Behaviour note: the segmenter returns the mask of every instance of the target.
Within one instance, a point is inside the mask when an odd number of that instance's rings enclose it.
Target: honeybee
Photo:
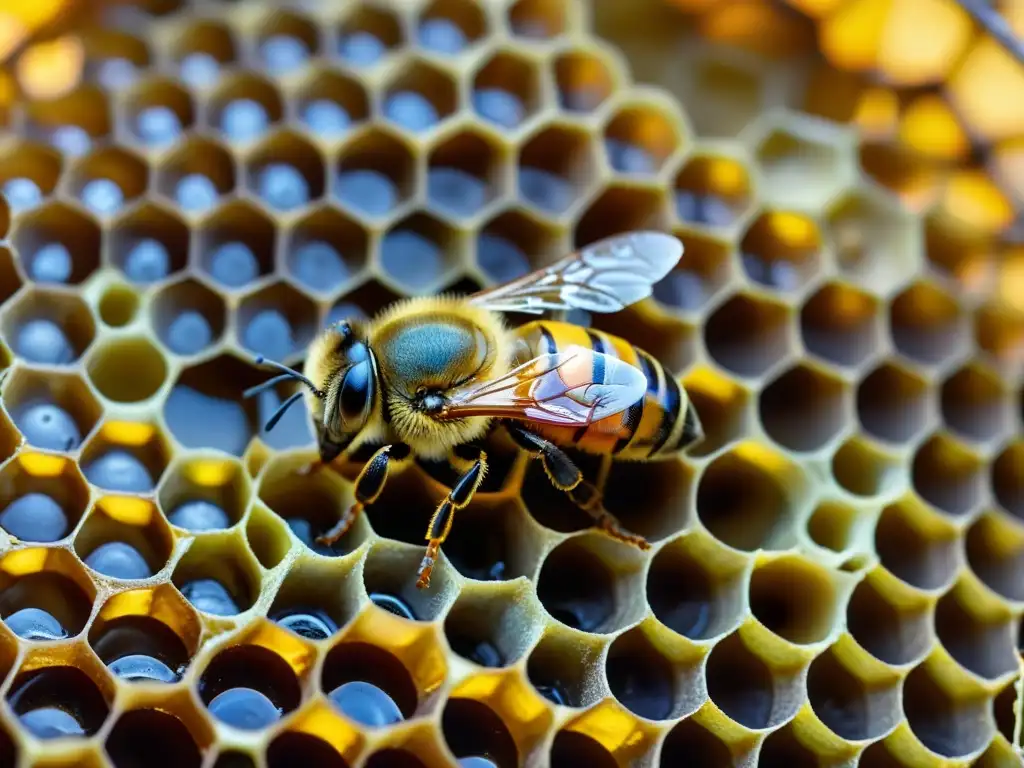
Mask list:
[[[503,312],[538,314],[577,308],[594,313],[614,313],[645,298],[682,257],[683,243],[668,234],[643,231],[608,238],[567,256],[547,267],[500,286],[468,296],[435,296],[403,299],[368,322],[341,321],[325,329],[309,348],[303,373],[259,357],[256,362],[278,369],[279,375],[245,392],[246,398],[290,379],[305,386],[285,400],[265,425],[269,431],[297,399],[306,396],[319,443],[319,468],[359,446],[378,446],[355,480],[354,503],[317,542],[331,545],[345,534],[359,514],[380,496],[392,465],[416,456],[429,460],[448,459],[461,474],[434,512],[426,531],[426,551],[418,570],[417,587],[427,587],[441,547],[452,527],[456,512],[469,504],[487,472],[487,456],[477,443],[500,424],[518,445],[540,460],[551,483],[570,497],[608,535],[641,548],[650,546],[643,538],[626,531],[604,507],[600,491],[587,480],[563,449],[573,447],[588,453],[639,461],[663,459],[693,446],[703,435],[700,421],[683,388],[652,355],[610,334],[548,319],[535,320],[513,329],[506,324]]]

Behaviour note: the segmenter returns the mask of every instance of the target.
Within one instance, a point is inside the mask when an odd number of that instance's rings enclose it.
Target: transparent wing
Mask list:
[[[653,286],[677,264],[683,253],[683,245],[676,237],[659,232],[643,231],[614,236],[594,243],[546,268],[500,286],[469,296],[470,303],[496,311],[540,314],[546,311],[577,309],[600,313],[616,312],[649,296]]]
[[[647,381],[642,371],[616,358],[574,345],[556,353],[541,355],[514,369],[504,376],[455,392],[438,418],[444,419],[483,416],[515,419],[552,425],[580,427],[624,411],[646,395]]]

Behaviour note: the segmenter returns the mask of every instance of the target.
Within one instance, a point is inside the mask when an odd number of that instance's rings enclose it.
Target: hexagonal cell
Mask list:
[[[144,336],[114,338],[93,348],[86,363],[86,369],[90,380],[98,392],[108,400],[120,403],[138,403],[148,400],[160,391],[168,376],[168,366],[162,353]],[[124,376],[126,370],[132,370],[132,376]]]
[[[900,288],[919,269],[923,248],[922,235],[917,218],[903,210],[898,201],[869,187],[843,198],[829,209],[827,216],[827,236],[840,269],[873,294],[885,296]]]
[[[642,605],[625,597],[642,589],[642,575],[640,571],[639,553],[603,536],[587,533],[566,540],[549,553],[542,566],[536,584],[538,599],[553,619],[571,628],[598,634],[610,633],[636,622],[641,617]]]
[[[561,108],[571,112],[592,112],[608,99],[621,83],[621,77],[618,72],[617,64],[610,60],[610,54],[603,49],[591,47],[598,42],[594,40],[588,42],[587,48],[570,48],[562,52],[555,58],[554,65],[555,80]]]
[[[883,510],[875,529],[875,548],[883,566],[900,580],[921,590],[937,591],[952,583],[961,564],[961,557],[958,532],[947,522],[908,503],[890,505]]]
[[[1010,675],[1018,670],[1019,666],[1014,639],[1016,629],[1011,617],[986,616],[971,605],[971,598],[965,589],[953,589],[940,599],[935,610],[935,627],[938,638],[944,648],[961,667],[986,680],[996,680]]]
[[[784,549],[791,546],[795,535],[791,528],[795,510],[805,489],[806,482],[799,468],[769,449],[746,441],[716,458],[706,466],[698,482],[696,509],[703,524],[714,537],[728,546],[744,551],[754,551],[758,549]]]
[[[370,110],[369,94],[361,83],[343,74],[330,70],[326,70],[317,73],[307,80],[296,95],[298,115],[305,128],[322,139],[338,139],[354,127],[368,119]]]
[[[273,271],[273,258],[276,236],[274,222],[257,208],[245,202],[235,201],[220,208],[205,221],[199,234],[199,265],[217,283],[226,288],[239,289]]]
[[[600,638],[581,634],[558,625],[551,625],[546,630],[529,655],[526,667],[527,679],[538,694],[554,704],[565,707],[583,708],[595,704],[603,695],[602,679],[604,675],[602,659],[604,645]]]
[[[862,380],[857,391],[857,409],[862,427],[874,437],[893,443],[904,443],[913,441],[923,433],[932,414],[928,382],[907,370],[900,362],[886,362]]]
[[[570,29],[570,11],[565,0],[518,0],[509,7],[508,16],[509,28],[515,36],[531,40],[546,40],[560,36]]]
[[[834,632],[839,598],[837,587],[830,572],[805,557],[797,555],[786,555],[756,565],[750,580],[749,601],[752,616],[771,632],[791,643],[798,645],[812,645],[822,642]]]
[[[905,486],[905,475],[903,458],[899,455],[859,436],[854,436],[843,443],[833,455],[831,466],[833,477],[843,489],[856,496],[863,497],[872,497],[890,495]]]
[[[844,155],[847,147],[842,134],[829,128],[828,124],[792,118],[786,120],[784,127],[775,127],[759,142],[756,151],[764,181],[764,188],[774,205],[805,210],[817,208],[840,190],[852,177],[852,167],[847,169]]]
[[[81,739],[88,738],[101,729],[109,714],[109,708],[113,698],[112,684],[87,650],[80,645],[67,645],[55,653],[42,650],[23,661],[6,695],[7,702],[23,729],[37,739],[47,741],[64,738]]]
[[[671,458],[657,462],[611,462],[604,483],[604,500],[607,510],[619,520],[624,528],[653,542],[671,536],[690,526],[695,482],[695,471],[680,459]]]
[[[148,185],[149,169],[145,162],[133,153],[122,149],[107,147],[93,152],[77,160],[71,170],[67,184],[70,192],[80,201],[83,206],[99,217],[113,216],[144,194]]]
[[[752,191],[747,169],[740,160],[722,155],[699,155],[688,161],[675,177],[675,211],[678,218],[684,223],[719,228],[728,227],[745,214],[752,202]]]
[[[447,613],[460,588],[454,570],[444,557],[435,562],[428,588],[417,588],[413,576],[417,574],[422,561],[425,544],[413,547],[394,548],[378,542],[369,549],[363,572],[363,586],[366,593],[377,608],[410,621],[428,623],[436,621]]]
[[[618,108],[604,129],[604,145],[607,162],[613,171],[622,174],[641,176],[655,175],[664,167],[667,161],[683,144],[674,116],[665,115],[665,106],[657,103],[628,103]]]
[[[80,284],[99,266],[101,243],[101,232],[95,221],[78,211],[62,203],[52,202],[26,213],[16,222],[10,237],[20,255],[24,275],[37,283]]]
[[[1012,601],[1024,601],[1024,581],[1021,577],[1024,566],[1024,540],[1015,520],[1004,517],[997,512],[985,512],[967,530],[965,538],[965,549],[967,561],[971,570],[983,584],[998,595]]]
[[[270,768],[287,768],[299,761],[299,765],[314,765],[326,768],[348,768],[349,764],[339,753],[338,749],[328,740],[309,733],[288,730],[281,732],[269,743],[266,752],[266,765]]]
[[[238,306],[236,323],[240,343],[255,354],[264,356],[269,359],[284,360],[307,346],[317,331],[317,311],[315,305],[305,296],[287,284],[278,282],[270,285],[246,297]]]
[[[690,371],[682,382],[692,405],[699,415],[704,432],[704,439],[690,450],[695,455],[705,456],[713,453],[742,434],[753,415],[750,411],[751,400],[749,391],[731,379],[706,366],[700,366]]]
[[[712,731],[706,728],[694,718],[687,718],[680,722],[670,730],[662,746],[659,767],[666,768],[676,765],[687,764],[696,758],[696,764],[706,768],[731,765],[734,759],[728,744]]]
[[[203,452],[187,455],[173,463],[161,482],[158,498],[162,510],[172,525],[194,533],[226,529],[240,521],[247,508],[251,497],[250,480],[239,462]]]
[[[815,714],[830,730],[841,738],[851,741],[864,741],[883,737],[894,729],[902,718],[899,679],[894,675],[882,682],[865,680],[858,674],[859,670],[850,667],[833,646],[815,659],[808,670],[807,685],[808,699]]]
[[[991,480],[993,494],[1000,505],[1012,515],[1019,518],[1024,518],[1024,477],[1020,472],[1020,467],[1024,465],[1024,445],[1018,440],[1007,446],[991,463]]]
[[[798,766],[810,768],[819,764],[819,758],[818,751],[813,747],[806,744],[797,735],[795,725],[791,723],[769,734],[761,745],[758,754],[758,765],[775,765]]]
[[[141,708],[127,711],[119,716],[105,742],[105,748],[115,768],[125,768],[143,762],[156,768],[199,768],[202,763],[202,753],[192,733],[183,721],[173,714],[157,708]]]
[[[377,727],[388,725],[410,718],[415,714],[418,706],[418,692],[412,676],[399,659],[385,649],[369,643],[345,641],[335,646],[328,654],[324,662],[321,686],[334,708],[351,720],[364,726]]]
[[[78,375],[15,368],[3,383],[3,405],[28,444],[47,450],[58,451],[74,451],[90,433],[102,414],[102,407],[90,390]]]
[[[35,207],[42,203],[44,199],[53,194],[61,174],[62,166],[62,159],[58,153],[46,147],[20,141],[13,144],[0,153],[0,190],[6,200],[9,212],[15,215]]]
[[[96,589],[88,575],[70,552],[63,549],[27,548],[10,552],[0,560],[0,615],[8,629],[17,636],[32,642],[46,642],[75,637],[84,629],[88,622],[96,595]]]
[[[446,702],[442,716],[442,732],[449,750],[459,761],[460,766],[480,760],[492,761],[497,765],[514,765],[518,763],[519,753],[516,742],[504,721],[493,709],[486,704],[473,698],[452,697]]]
[[[706,675],[709,698],[729,717],[747,728],[764,729],[779,725],[791,719],[804,699],[804,693],[796,693],[804,687],[798,670],[770,667],[748,646],[740,633],[734,633],[714,646],[707,660]]]
[[[917,450],[912,463],[912,478],[915,490],[930,504],[951,515],[964,515],[973,512],[981,503],[985,495],[986,479],[984,475],[984,464],[980,457],[951,437],[940,434],[932,437]]]
[[[309,60],[320,53],[320,36],[316,23],[305,16],[287,11],[278,11],[269,17],[261,26],[257,33],[257,60],[259,65],[271,75],[280,77],[294,74],[302,69]]]
[[[174,214],[157,205],[147,203],[117,221],[113,228],[110,257],[116,267],[121,270],[130,281],[140,284],[146,284],[158,281],[185,268],[188,262],[189,242],[189,230],[186,224]]]
[[[797,452],[816,451],[826,446],[843,431],[852,414],[852,397],[847,383],[816,366],[802,364],[787,371],[770,383],[761,393],[759,402],[761,421],[768,435],[781,446]]]
[[[219,131],[229,144],[245,145],[263,136],[271,126],[282,120],[284,112],[282,97],[276,87],[268,81],[252,73],[239,73],[224,79],[210,98],[207,110],[207,122]]]
[[[847,605],[847,628],[857,644],[875,658],[889,665],[904,666],[915,663],[931,651],[934,640],[931,605],[924,599],[895,602],[879,589],[877,575],[882,571],[876,571],[860,582],[855,589]]]
[[[937,170],[928,160],[908,153],[903,146],[883,141],[862,141],[859,152],[859,161],[861,169],[867,176],[898,197],[906,207],[918,210],[924,208],[933,200],[940,182]]]
[[[237,60],[238,54],[233,32],[229,27],[217,21],[204,19],[194,19],[182,31],[172,45],[171,55],[178,68],[179,77],[192,88],[201,89],[213,86],[219,80],[222,70]]]
[[[1024,323],[1019,312],[1013,309],[990,306],[983,306],[976,311],[974,319],[974,333],[977,346],[999,364],[1015,365],[1020,359],[1021,342],[1024,337]]]
[[[449,56],[458,54],[480,41],[488,32],[488,21],[484,10],[471,0],[435,0],[418,15],[417,40],[420,48],[437,55]]]
[[[574,245],[577,249],[614,235],[636,230],[663,229],[666,216],[666,200],[662,191],[635,187],[616,183],[605,189],[597,199],[593,201],[579,218],[574,235]]]
[[[464,238],[449,226],[427,214],[417,213],[398,223],[385,234],[380,245],[380,265],[388,276],[406,293],[424,295],[433,293],[450,279],[455,268],[462,263],[465,247]]]
[[[541,77],[536,62],[511,51],[502,51],[493,56],[475,74],[472,85],[472,101],[475,112],[486,121],[503,130],[514,130],[538,112],[542,105]]]
[[[912,359],[927,365],[941,364],[965,350],[969,334],[967,319],[955,299],[933,285],[926,283],[916,283],[896,297],[890,306],[890,326],[893,342],[898,350]]]
[[[173,353],[186,356],[200,353],[219,341],[226,323],[226,309],[223,299],[204,285],[192,279],[186,279],[164,287],[151,302],[151,321],[161,342]]]
[[[635,715],[650,720],[668,720],[692,712],[696,707],[696,698],[692,693],[699,672],[697,659],[668,658],[654,632],[650,623],[644,623],[622,634],[611,643],[605,663],[605,672],[609,687],[616,700]]]
[[[151,500],[130,497],[106,496],[96,502],[74,540],[75,552],[84,563],[98,574],[114,579],[132,581],[146,579],[160,572],[169,560],[173,543],[172,534],[158,507]]]
[[[986,695],[963,696],[949,692],[933,677],[928,665],[920,665],[909,674],[903,686],[903,707],[910,729],[926,748],[941,756],[950,758],[963,757],[979,752],[989,743],[995,731],[994,722],[990,710],[990,701]]]
[[[169,461],[170,447],[159,428],[150,424],[139,422],[106,421],[83,448],[80,462],[83,473],[92,485],[111,492],[147,494],[153,491]]]
[[[95,29],[87,38],[86,52],[85,77],[109,91],[120,91],[135,83],[141,72],[148,68],[151,62],[151,55],[146,43],[129,33],[104,29]]]
[[[924,241],[927,266],[934,272],[972,293],[983,288],[991,276],[991,253],[990,244],[971,229],[966,230],[956,218],[940,216],[936,213],[925,217]]]
[[[858,367],[881,348],[880,308],[877,301],[868,294],[846,284],[835,282],[827,284],[817,291],[803,306],[801,314],[801,333],[804,344],[808,351],[829,362],[848,367]]]
[[[447,138],[432,150],[428,160],[427,181],[427,192],[428,204],[435,210],[450,217],[472,217],[490,204],[502,194],[506,175],[501,156],[500,148],[494,146],[490,139],[477,131],[464,131]]]
[[[0,473],[0,525],[9,535],[22,542],[56,542],[70,534],[77,526],[89,501],[89,489],[77,467],[71,459],[26,451],[22,451],[14,460],[4,465]]]
[[[416,133],[421,133],[432,129],[456,111],[459,105],[459,96],[456,84],[448,73],[425,61],[412,61],[390,79],[383,94],[382,113],[385,118],[400,129]]]
[[[279,256],[278,270],[287,274],[306,291],[321,295],[333,294],[351,284],[362,271],[366,263],[369,243],[367,232],[359,222],[334,209],[323,207],[300,220],[288,231],[284,255]]]
[[[190,93],[171,80],[152,78],[136,85],[128,96],[126,102],[125,129],[135,141],[149,148],[165,147],[177,141],[192,124],[195,118],[195,110]]]
[[[829,499],[818,503],[807,521],[807,532],[811,540],[819,546],[837,553],[843,553],[859,539],[862,531],[870,525],[874,525],[874,520],[855,507],[840,501]]]
[[[96,328],[92,312],[79,296],[42,287],[32,287],[20,293],[16,298],[4,303],[4,309],[0,323],[0,334],[11,346],[13,352],[26,362],[44,365],[72,365],[85,352],[95,336]]]
[[[79,156],[88,152],[95,140],[107,136],[111,129],[111,112],[107,95],[102,88],[83,84],[63,95],[52,99],[34,100],[25,104],[27,131],[43,140],[68,157]]]
[[[334,180],[334,196],[347,208],[358,214],[373,216],[384,216],[409,199],[417,190],[416,163],[410,147],[387,130],[376,128],[363,134],[351,143],[342,151],[337,164],[338,171]]]
[[[555,217],[563,215],[590,190],[595,181],[596,161],[591,137],[586,132],[571,126],[556,123],[540,130],[521,147],[518,160],[518,192],[521,199],[536,209],[540,214]]]
[[[287,713],[297,708],[302,698],[300,683],[290,663],[271,648],[255,644],[239,644],[223,649],[209,662],[199,681],[199,695],[212,716],[221,724],[244,731],[256,731],[268,727]]]
[[[140,296],[131,286],[118,282],[112,282],[103,288],[103,292],[99,297],[97,309],[101,320],[106,326],[113,328],[123,327],[133,322],[138,312],[140,303]]]
[[[567,533],[586,530],[593,525],[593,519],[568,497],[566,493],[555,488],[546,474],[540,461],[530,461],[526,466],[521,485],[521,497],[531,517],[542,527],[563,533]],[[586,481],[596,484],[602,472],[603,462],[599,457],[574,449],[570,449],[565,452],[580,470]]]
[[[405,42],[401,23],[391,10],[366,3],[356,3],[350,10],[338,30],[339,47],[338,54],[348,65],[358,68],[370,67],[380,62],[392,51],[400,47]]]
[[[712,358],[727,371],[744,377],[755,378],[763,376],[790,356],[795,341],[791,313],[785,306],[763,298],[741,293],[734,296],[717,308],[704,325],[705,343]]]
[[[247,185],[252,193],[266,206],[278,212],[289,212],[300,208],[321,197],[325,189],[325,160],[315,147],[297,134],[289,132],[283,132],[275,135],[255,149],[247,158]]]
[[[152,587],[138,588],[120,592],[107,599],[89,630],[89,644],[109,671],[120,680],[129,683],[174,683],[181,679],[199,646],[202,630],[198,616],[176,590],[168,583]]]
[[[235,160],[227,149],[211,139],[189,136],[181,146],[161,161],[157,171],[156,188],[159,193],[176,204],[179,210],[187,214],[199,215],[212,210],[223,196],[230,194],[236,187]]]
[[[808,284],[821,269],[821,238],[816,225],[812,219],[801,214],[787,212],[771,211],[761,215],[749,228],[740,245],[742,263],[747,277],[753,282],[772,289],[787,292],[799,290]]]
[[[527,514],[518,503],[505,499],[489,499],[482,495],[483,487],[469,506],[459,511],[457,520],[444,546],[445,555],[456,570],[466,578],[484,581],[498,581],[515,579],[521,576],[532,576],[542,555],[544,545],[539,531],[527,522]],[[383,531],[378,525],[374,530]]]
[[[260,596],[261,577],[258,564],[242,544],[240,537],[197,537],[175,567],[172,577],[173,584],[196,611],[213,617],[232,617],[248,611]]]
[[[940,404],[946,426],[969,439],[983,441],[990,440],[1005,432],[1008,425],[1012,423],[1012,412],[1009,394],[1000,378],[991,370],[978,363],[972,363],[959,370],[942,385]]]
[[[353,574],[351,564],[340,561],[326,561],[306,558],[302,560],[290,570],[268,611],[268,618],[298,636],[314,642],[328,640],[349,623],[359,610],[357,593],[359,578]]]
[[[558,233],[527,212],[516,210],[510,210],[500,214],[481,227],[476,240],[476,264],[493,284],[501,284],[523,276],[536,269],[549,264],[564,253]]]
[[[463,593],[456,601],[444,624],[445,637],[451,650],[461,657],[484,668],[504,668],[515,664],[530,650],[542,629],[539,613],[529,597],[529,589],[520,584],[503,589],[486,597],[480,593]],[[515,631],[506,631],[515,626]]]

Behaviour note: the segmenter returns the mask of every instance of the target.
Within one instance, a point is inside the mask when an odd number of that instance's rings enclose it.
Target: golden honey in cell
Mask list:
[[[435,511],[427,529],[427,551],[419,569],[418,587],[427,587],[439,548],[451,529],[455,512],[469,504],[487,469],[487,457],[477,443],[495,428],[504,428],[518,445],[540,459],[552,485],[563,491],[609,535],[644,549],[647,541],[624,530],[603,505],[599,490],[586,481],[564,448],[639,462],[669,457],[692,446],[702,435],[700,422],[684,390],[656,359],[620,338],[564,322],[540,319],[513,330],[504,321],[506,311],[534,314],[575,309],[596,313],[616,312],[649,296],[653,286],[677,264],[684,250],[680,240],[660,232],[634,232],[602,240],[537,271],[503,285],[468,296],[419,297],[395,303],[369,322],[342,321],[329,327],[310,345],[303,375],[278,363],[258,358],[281,373],[246,393],[247,397],[294,378],[306,386],[284,401],[265,426],[269,431],[292,404],[305,395],[314,421],[322,467],[344,452],[365,446],[379,446],[356,478],[354,504],[318,542],[331,544],[345,534],[363,508],[380,497],[391,462],[415,458],[448,459],[463,472]]]

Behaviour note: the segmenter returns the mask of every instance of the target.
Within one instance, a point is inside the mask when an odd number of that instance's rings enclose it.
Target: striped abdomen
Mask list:
[[[593,454],[610,455],[629,460],[642,460],[672,455],[693,443],[700,435],[700,425],[683,389],[658,361],[642,350],[619,338],[603,332],[566,323],[551,321],[535,321],[516,329],[516,334],[529,348],[530,356],[555,353],[571,345],[577,345],[621,360],[640,369],[647,379],[647,391],[645,397],[622,413],[607,417],[580,428],[559,427],[530,423],[529,429],[562,447],[575,448]],[[594,375],[600,377],[602,370],[595,370]]]

